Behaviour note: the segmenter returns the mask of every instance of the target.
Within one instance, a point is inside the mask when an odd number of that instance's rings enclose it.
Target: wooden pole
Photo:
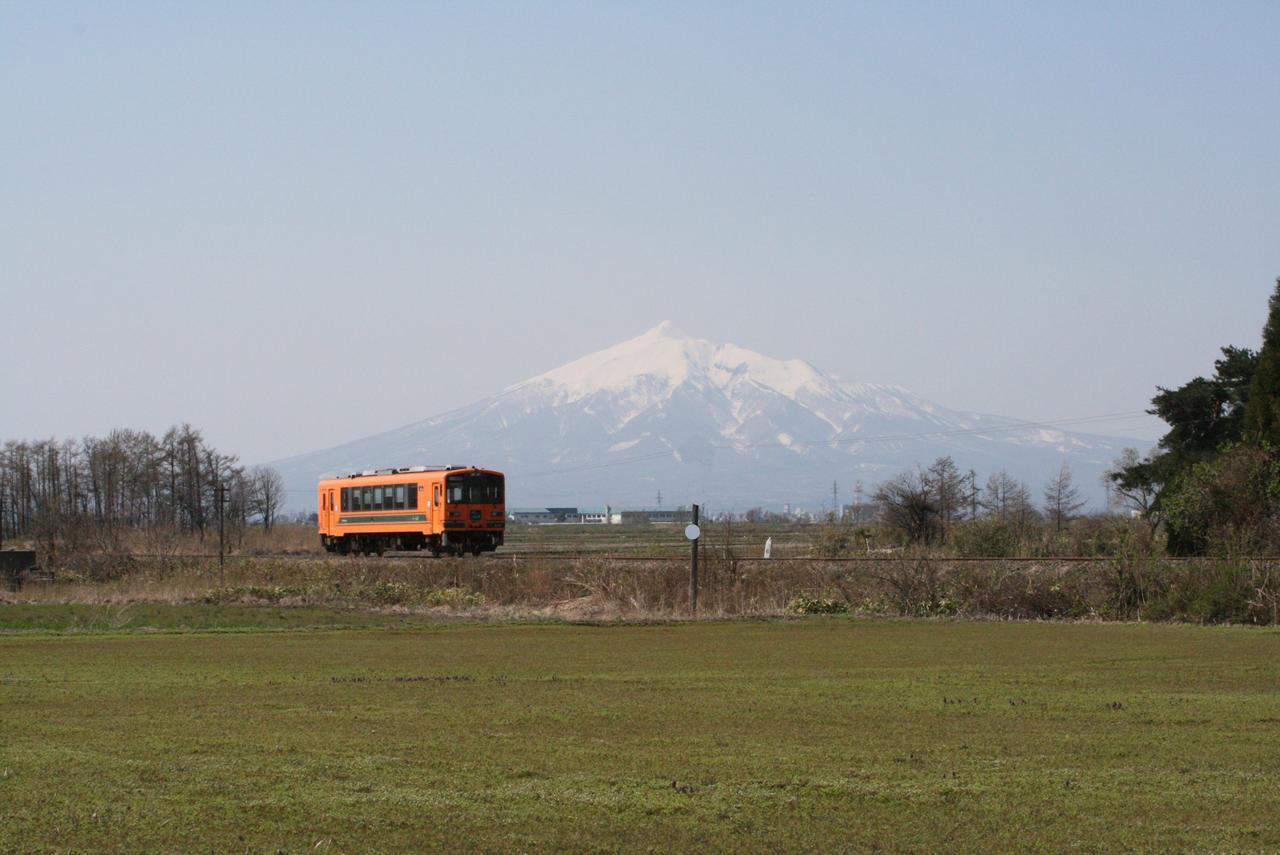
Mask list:
[[[699,587],[698,567],[699,545],[700,538],[696,538],[691,541],[691,565],[689,586],[691,609],[692,613],[696,615]],[[696,526],[699,522],[699,504],[692,504],[692,523]]]
[[[220,587],[225,587],[225,540],[224,511],[225,487],[220,483],[216,485],[215,491],[218,510],[219,540],[219,581]]]

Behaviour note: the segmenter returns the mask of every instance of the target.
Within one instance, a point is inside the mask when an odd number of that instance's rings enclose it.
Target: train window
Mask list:
[[[375,510],[384,510],[383,497],[383,487],[379,486],[372,487],[373,494],[372,507]]]
[[[502,476],[488,473],[473,472],[447,476],[446,483],[447,498],[451,502],[497,504],[503,502],[504,486]]]
[[[405,509],[406,495],[406,489],[405,485],[401,484],[394,487],[394,508],[397,510],[401,510]]]
[[[345,512],[350,510],[350,488],[341,488],[341,510]]]
[[[406,509],[418,509],[417,496],[418,484],[407,484],[407,494]]]
[[[363,487],[361,490],[361,503],[363,511],[373,510],[372,491],[372,487]]]

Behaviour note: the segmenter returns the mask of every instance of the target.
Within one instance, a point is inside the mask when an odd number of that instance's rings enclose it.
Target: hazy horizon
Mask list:
[[[670,319],[692,335],[811,363],[844,379],[899,385],[943,406],[1038,421],[1145,409],[1154,391],[1210,372],[1221,345],[1257,346],[1280,261],[1280,55],[1280,7],[1268,3],[1084,5],[575,5],[117,5],[0,5],[0,184],[1,357],[8,371],[0,438],[72,437],[191,422],[218,448],[256,463],[332,446],[458,408]],[[1153,440],[1164,426],[1145,416],[1087,430]]]

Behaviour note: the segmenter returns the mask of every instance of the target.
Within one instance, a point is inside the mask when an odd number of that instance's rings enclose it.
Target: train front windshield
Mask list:
[[[447,503],[479,504],[501,504],[504,499],[504,476],[486,473],[473,472],[447,476],[446,481]]]

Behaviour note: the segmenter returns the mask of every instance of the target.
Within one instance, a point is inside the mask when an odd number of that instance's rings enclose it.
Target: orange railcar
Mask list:
[[[505,480],[502,472],[472,467],[450,466],[374,470],[318,482],[318,513],[321,544],[329,551],[343,554],[425,549],[437,556],[443,552],[454,554],[490,552],[502,544],[505,530]]]

